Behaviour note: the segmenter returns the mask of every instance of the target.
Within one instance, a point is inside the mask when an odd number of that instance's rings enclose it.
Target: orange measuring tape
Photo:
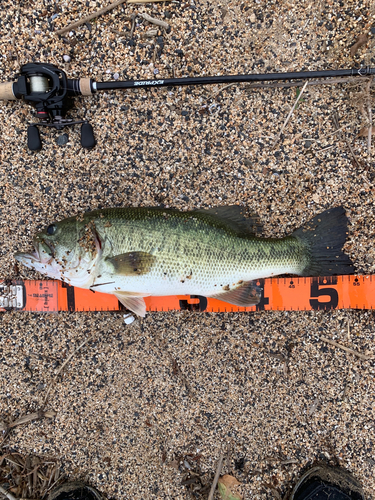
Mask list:
[[[375,309],[375,276],[370,275],[360,276],[343,276],[315,277],[271,278],[263,279],[256,281],[262,290],[261,300],[258,305],[251,307],[239,307],[218,300],[197,295],[181,296],[145,297],[147,311],[159,311],[182,310],[214,312],[242,312],[276,310],[288,310],[292,311],[305,310],[354,309]],[[48,280],[11,280],[9,281],[0,281],[0,312],[11,310],[38,312],[81,311],[119,311],[124,309],[114,295],[101,293],[73,287],[60,281]]]

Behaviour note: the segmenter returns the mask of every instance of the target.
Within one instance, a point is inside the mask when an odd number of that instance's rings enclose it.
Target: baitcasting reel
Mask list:
[[[194,85],[242,83],[282,80],[296,80],[356,76],[362,77],[375,75],[375,68],[364,67],[351,69],[281,73],[215,76],[211,77],[193,77],[137,81],[133,80],[125,81],[96,82],[88,78],[74,79],[67,79],[65,73],[54,65],[41,63],[30,63],[21,67],[21,71],[16,82],[0,83],[0,99],[7,100],[22,99],[35,107],[40,123],[30,124],[28,128],[28,147],[32,150],[41,150],[41,143],[38,126],[54,127],[59,130],[66,126],[73,125],[81,123],[81,146],[90,149],[96,145],[91,124],[82,120],[74,121],[65,117],[66,112],[73,106],[72,97],[79,95],[89,96],[97,91],[149,87],[168,87]]]
[[[35,151],[40,150],[42,146],[38,126],[53,127],[60,130],[67,126],[81,124],[81,143],[82,147],[90,149],[96,144],[91,124],[83,120],[73,120],[65,117],[68,110],[73,107],[72,95],[91,95],[90,79],[68,80],[64,72],[52,64],[30,63],[21,67],[21,71],[16,82],[0,84],[0,98],[9,100],[20,99],[35,107],[39,123],[29,124],[27,132],[29,149]]]

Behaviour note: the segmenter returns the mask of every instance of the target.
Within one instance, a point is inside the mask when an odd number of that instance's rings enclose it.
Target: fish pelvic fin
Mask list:
[[[121,304],[127,309],[133,312],[141,317],[145,317],[146,313],[146,305],[143,297],[148,296],[148,295],[135,294],[134,292],[129,292],[116,291],[114,294]]]
[[[344,207],[337,207],[325,211],[317,215],[303,226],[295,231],[292,236],[296,238],[302,242],[308,251],[307,263],[300,275],[305,276],[318,276],[346,274],[353,274],[355,271],[353,263],[349,257],[344,253],[343,248],[348,235],[348,220]]]
[[[250,307],[258,304],[261,298],[261,288],[257,285],[255,281],[249,281],[242,284],[234,289],[209,296],[210,298],[214,298],[237,306],[244,307]]]
[[[112,265],[114,269],[114,273],[123,276],[134,276],[147,274],[150,270],[152,266],[156,259],[156,257],[146,252],[138,251],[134,251],[106,258],[106,261]]]

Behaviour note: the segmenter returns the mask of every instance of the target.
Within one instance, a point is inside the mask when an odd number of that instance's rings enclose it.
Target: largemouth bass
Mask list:
[[[30,253],[16,253],[16,259],[24,265],[52,278],[62,280],[74,286],[114,294],[123,305],[140,316],[144,316],[146,312],[144,297],[191,294],[213,297],[240,306],[252,306],[260,301],[259,290],[254,280],[267,277],[285,274],[308,276],[340,274],[350,274],[354,272],[353,265],[348,256],[341,251],[347,236],[347,220],[344,209],[340,207],[325,211],[287,237],[279,239],[262,238],[256,235],[259,225],[257,217],[253,215],[247,218],[243,217],[243,207],[234,206],[207,210],[184,212],[161,208],[113,208],[98,210],[52,224],[34,237],[34,251]]]

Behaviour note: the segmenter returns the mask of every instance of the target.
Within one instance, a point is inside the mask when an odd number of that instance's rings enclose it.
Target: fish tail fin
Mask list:
[[[342,249],[347,238],[348,232],[348,220],[343,207],[337,207],[325,211],[319,214],[293,233],[293,236],[299,239],[307,247],[309,254],[309,258],[307,263],[301,274],[304,276],[318,276],[346,274],[353,274],[355,271],[353,263],[349,257]]]

